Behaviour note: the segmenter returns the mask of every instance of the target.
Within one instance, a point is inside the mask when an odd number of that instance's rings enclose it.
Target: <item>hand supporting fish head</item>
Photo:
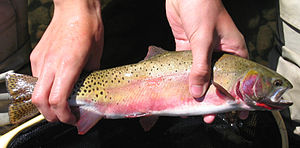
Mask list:
[[[292,105],[294,103],[283,99],[282,96],[287,90],[292,88],[293,87],[291,83],[283,77],[277,73],[265,67],[259,67],[259,68],[248,70],[250,71],[246,72],[243,78],[241,78],[236,88],[236,92],[239,97],[244,100],[246,104],[252,108],[260,110],[280,110]]]

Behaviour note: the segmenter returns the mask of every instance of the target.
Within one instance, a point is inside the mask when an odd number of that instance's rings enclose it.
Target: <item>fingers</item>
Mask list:
[[[57,121],[57,118],[55,114],[51,111],[49,101],[48,103],[48,98],[51,91],[52,84],[54,79],[54,74],[50,69],[46,71],[41,73],[38,80],[36,85],[34,89],[33,95],[31,99],[33,104],[37,107],[40,113],[43,114],[46,119],[51,122]]]
[[[208,17],[208,16],[203,17],[202,13],[200,12],[198,0],[191,3],[183,3],[175,5],[170,1],[166,1],[167,16],[175,39],[176,47],[176,51],[185,50],[192,50],[193,58],[193,62],[191,70],[189,77],[189,90],[191,95],[195,98],[199,98],[204,95],[209,85],[210,76],[211,70],[211,64],[212,46],[214,30],[214,24],[212,23],[214,19],[210,20],[204,19]],[[208,18],[214,18],[213,16]]]
[[[55,76],[55,80],[52,87],[50,96],[49,97],[49,102],[51,111],[54,113],[61,122],[70,124],[74,125],[76,121],[76,118],[72,113],[69,106],[67,101],[69,96],[71,92],[71,88],[73,88],[74,84],[75,83],[77,79],[76,75],[68,73],[70,75],[63,74],[59,72],[57,74],[61,76]]]
[[[89,70],[98,69],[100,65],[100,60],[102,52],[103,42],[103,26],[101,18],[101,10],[99,2],[91,3],[88,1],[79,1],[70,5],[68,3],[60,4],[55,11],[53,18],[42,38],[31,54],[30,58],[33,76],[38,77],[38,80],[33,93],[32,99],[32,103],[36,105],[39,110],[45,117],[49,121],[60,121],[65,123],[74,124],[76,119],[68,105],[68,98],[83,68],[84,69]],[[75,11],[74,11],[81,7],[81,11]],[[69,8],[61,11],[66,6]]]
[[[50,96],[49,97],[49,103],[51,107],[51,109],[56,115],[58,119],[62,122],[74,125],[76,122],[76,118],[72,113],[67,100],[80,74],[84,64],[79,64],[81,63],[85,63],[84,61],[80,61],[76,56],[68,58],[67,58],[61,62],[61,66],[60,67],[56,73],[56,76],[52,87]],[[77,59],[77,63],[76,61],[75,59]]]
[[[216,115],[215,114],[211,114],[209,115],[204,115],[203,119],[205,123],[209,124],[213,122],[215,118]]]
[[[32,97],[32,102],[36,105],[39,110],[49,122],[60,121],[64,123],[71,124],[75,124],[76,118],[72,113],[69,107],[67,100],[73,87],[75,82],[76,82],[79,71],[77,72],[73,70],[75,69],[71,64],[67,64],[73,68],[64,67],[65,64],[61,64],[62,66],[56,71],[50,66],[45,65],[43,71],[42,69]]]
[[[209,124],[213,122],[215,118],[216,115],[214,114],[207,114],[209,115],[204,115],[203,119],[205,123]],[[249,111],[240,111],[239,114],[239,118],[243,120],[247,119],[248,115],[249,115]]]
[[[191,70],[189,77],[189,89],[191,94],[194,98],[198,98],[202,97],[205,93],[209,85],[210,78],[211,72],[211,63],[212,51],[211,47],[212,43],[212,36],[208,35],[203,36],[201,35],[192,35],[194,36],[190,39],[192,52],[193,56],[193,62]],[[203,38],[207,38],[204,41]]]
[[[240,111],[239,114],[239,118],[243,120],[247,119],[249,114],[249,111]]]
[[[223,39],[223,42],[227,42],[227,44],[224,43],[223,45],[222,42],[219,50],[221,51],[230,53],[247,59],[249,58],[249,54],[246,46],[245,41],[242,34],[237,30],[236,29],[236,33],[231,37],[234,38],[230,40],[228,39]]]

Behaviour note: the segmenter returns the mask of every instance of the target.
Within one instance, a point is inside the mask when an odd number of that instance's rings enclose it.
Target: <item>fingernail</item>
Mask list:
[[[193,97],[198,98],[203,96],[205,91],[203,86],[199,85],[192,85],[191,88],[191,95],[192,93]]]

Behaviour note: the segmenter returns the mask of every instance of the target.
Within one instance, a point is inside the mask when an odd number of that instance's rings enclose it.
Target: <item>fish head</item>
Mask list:
[[[249,70],[244,74],[243,78],[240,79],[239,84],[237,91],[241,91],[239,93],[240,95],[247,105],[254,109],[259,110],[280,110],[285,108],[293,104],[293,102],[285,100],[284,100],[282,96],[285,92],[293,87],[291,83],[289,81],[279,74],[272,70],[262,66],[257,67]]]

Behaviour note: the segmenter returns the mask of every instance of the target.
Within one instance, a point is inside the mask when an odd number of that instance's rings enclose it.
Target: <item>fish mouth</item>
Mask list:
[[[272,110],[281,110],[294,104],[293,103],[292,101],[284,100],[282,96],[280,99],[280,101],[276,102],[267,102],[266,104],[270,106]]]
[[[278,89],[274,91],[273,95],[270,96],[265,99],[261,100],[260,104],[261,103],[262,103],[270,107],[269,109],[274,110],[281,110],[289,106],[293,105],[293,102],[288,100],[286,100],[281,96],[290,88],[278,88]]]

